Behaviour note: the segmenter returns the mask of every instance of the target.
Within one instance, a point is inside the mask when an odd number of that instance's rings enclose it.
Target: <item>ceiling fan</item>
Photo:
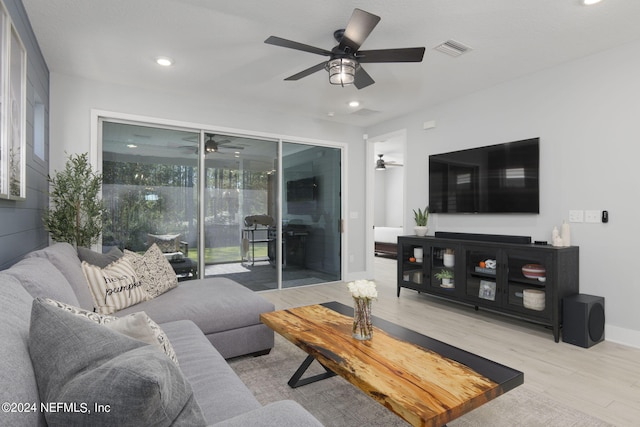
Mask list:
[[[219,135],[209,134],[205,134],[206,138],[204,146],[205,150],[205,154],[216,153],[221,153],[225,152],[230,153],[236,153],[240,150],[245,148],[241,146],[228,145],[232,142],[228,139],[216,141],[215,137]],[[198,145],[190,145],[188,146],[182,146],[181,148],[193,151],[198,154]]]
[[[285,79],[289,81],[298,80],[323,69],[329,71],[329,80],[331,84],[343,86],[353,84],[360,90],[376,82],[371,77],[362,67],[361,63],[415,62],[422,62],[425,47],[371,50],[358,50],[380,20],[380,17],[356,8],[353,13],[345,29],[339,29],[334,32],[334,37],[339,44],[330,51],[274,36],[267,38],[265,43],[330,57],[329,59]]]
[[[384,154],[378,154],[379,159],[376,161],[376,165],[375,169],[378,170],[386,170],[386,166],[402,166],[404,165],[393,161],[385,161],[383,158]]]

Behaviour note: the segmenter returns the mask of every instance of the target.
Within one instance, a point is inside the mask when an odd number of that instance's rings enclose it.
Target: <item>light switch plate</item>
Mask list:
[[[570,210],[569,213],[569,222],[574,223],[580,223],[584,222],[584,211],[582,210]]]
[[[586,210],[585,213],[585,222],[590,223],[600,223],[601,221],[601,211],[597,210]]]

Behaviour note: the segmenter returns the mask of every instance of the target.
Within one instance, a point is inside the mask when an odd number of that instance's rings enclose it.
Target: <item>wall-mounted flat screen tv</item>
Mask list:
[[[429,211],[435,213],[539,213],[539,138],[524,140],[433,155],[429,155]]]

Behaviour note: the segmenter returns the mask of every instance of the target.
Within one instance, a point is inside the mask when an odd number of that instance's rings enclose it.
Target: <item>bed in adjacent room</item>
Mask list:
[[[396,258],[397,254],[397,237],[404,234],[403,227],[382,227],[376,226],[374,229],[375,255],[380,256],[384,256]]]

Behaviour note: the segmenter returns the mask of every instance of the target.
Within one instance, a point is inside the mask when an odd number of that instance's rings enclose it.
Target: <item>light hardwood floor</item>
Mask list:
[[[552,332],[544,327],[481,310],[477,312],[471,307],[452,303],[424,295],[411,290],[402,289],[400,297],[396,297],[396,260],[375,257],[375,278],[380,296],[373,306],[373,314],[426,335],[522,371],[525,375],[524,387],[557,400],[566,405],[619,426],[640,426],[640,350],[606,341],[587,349],[561,342],[555,343]],[[331,301],[337,301],[351,305],[351,298],[343,282],[281,290],[261,292],[262,296],[273,302],[277,309]]]

